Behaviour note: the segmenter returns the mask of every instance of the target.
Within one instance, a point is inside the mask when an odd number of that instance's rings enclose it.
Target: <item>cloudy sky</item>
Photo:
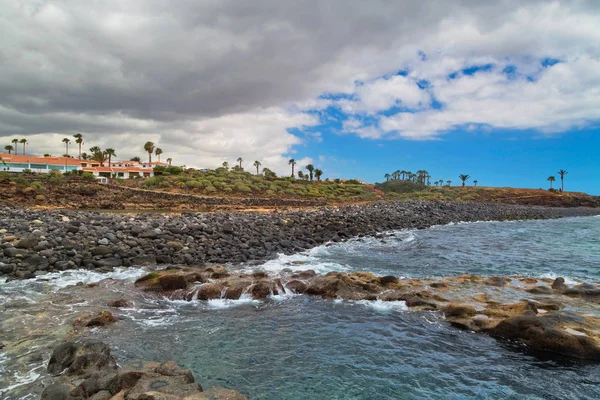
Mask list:
[[[240,157],[250,162],[256,160],[281,173],[288,172],[287,161],[291,156],[304,165],[311,161],[332,177],[356,177],[375,182],[396,169],[427,169],[435,179],[456,180],[459,173],[469,173],[482,184],[545,187],[547,176],[566,168],[571,189],[600,193],[600,137],[600,5],[597,0],[551,1],[438,1],[280,0],[82,1],[4,0],[0,2],[0,136],[8,145],[12,138],[28,138],[28,153],[63,154],[62,138],[82,131],[86,147],[114,147],[119,157],[143,156],[142,144],[153,140],[177,164],[209,168]]]

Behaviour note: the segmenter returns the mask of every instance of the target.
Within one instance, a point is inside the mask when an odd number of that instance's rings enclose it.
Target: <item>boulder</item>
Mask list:
[[[568,332],[559,324],[563,315],[553,314],[548,316],[540,317],[533,315],[525,315],[509,318],[502,321],[494,327],[486,331],[493,336],[521,342],[536,350],[545,351],[576,358],[600,361],[600,348],[596,342],[585,334],[577,335]]]
[[[291,280],[285,284],[285,287],[293,292],[297,294],[301,294],[305,292],[308,286],[307,284],[299,280]]]
[[[104,245],[100,245],[92,249],[91,252],[93,256],[103,256],[112,254],[113,252],[110,248]]]
[[[25,249],[31,249],[37,246],[39,242],[39,239],[35,237],[29,237],[21,239],[17,242],[15,246],[16,248]]]
[[[139,238],[152,239],[154,239],[158,237],[158,233],[154,230],[147,230],[140,232],[138,235]]]
[[[107,306],[111,307],[120,308],[127,308],[132,307],[132,303],[126,299],[122,298],[119,299],[111,300],[107,302]]]
[[[447,319],[448,318],[467,318],[472,317],[476,315],[476,310],[473,306],[453,303],[442,309]]]
[[[221,289],[218,285],[211,283],[205,283],[200,286],[197,293],[197,298],[200,300],[206,300],[219,299],[221,296]]]
[[[259,281],[253,285],[250,289],[251,294],[253,299],[257,300],[261,299],[265,299],[270,296],[273,291],[273,286],[270,282],[264,281]]]
[[[560,292],[564,292],[567,288],[567,286],[565,284],[565,279],[562,277],[557,277],[552,284],[552,289],[553,289]]]

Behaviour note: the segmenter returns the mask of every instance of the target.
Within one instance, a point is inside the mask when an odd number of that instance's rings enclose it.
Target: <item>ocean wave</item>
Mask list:
[[[356,302],[356,303],[382,313],[389,313],[395,311],[407,311],[408,309],[405,301],[393,301],[371,300],[361,300]]]

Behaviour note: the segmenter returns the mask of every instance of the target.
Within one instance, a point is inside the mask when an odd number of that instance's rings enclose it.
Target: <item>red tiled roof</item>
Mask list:
[[[51,156],[47,157],[30,155],[16,155],[12,154],[0,153],[0,158],[1,156],[4,162],[25,163],[45,164],[62,166],[66,165],[71,166],[81,166],[81,160],[73,158]]]

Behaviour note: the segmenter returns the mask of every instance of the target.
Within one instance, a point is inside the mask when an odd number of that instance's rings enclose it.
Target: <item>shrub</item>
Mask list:
[[[252,192],[251,188],[243,184],[239,183],[234,186],[235,191],[241,193],[250,193]]]
[[[160,184],[166,180],[166,178],[162,176],[153,176],[155,177],[146,178],[142,184],[143,187],[147,188],[151,188],[159,186]]]
[[[39,194],[40,195],[36,195],[35,200],[38,201],[45,201],[46,199],[47,198],[43,195]]]
[[[213,182],[213,186],[217,189],[221,190],[224,189],[225,185],[226,184],[218,180],[216,180]]]
[[[94,177],[93,173],[87,172],[83,172],[81,176],[83,179],[90,180],[95,180],[95,175]]]
[[[45,190],[45,188],[40,182],[36,181],[35,181],[30,184],[30,187],[36,190],[37,191],[41,191]]]
[[[207,193],[214,193],[218,190],[213,186],[208,186],[203,190]]]
[[[195,180],[191,180],[185,183],[185,188],[188,189],[201,189],[203,186],[201,182]]]
[[[161,181],[158,185],[158,187],[163,188],[171,188],[172,186],[169,182],[165,180],[166,181]]]

